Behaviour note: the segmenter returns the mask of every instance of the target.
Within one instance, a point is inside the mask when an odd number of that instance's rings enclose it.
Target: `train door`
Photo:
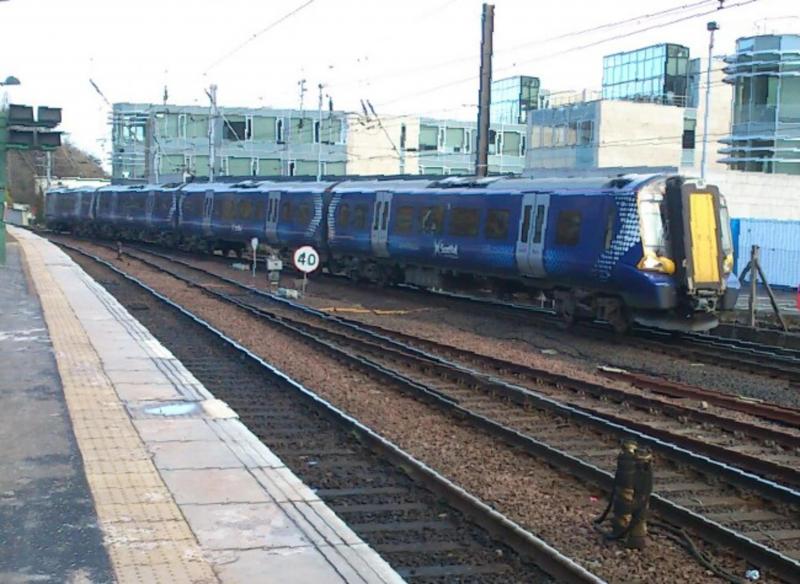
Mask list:
[[[208,189],[205,193],[203,212],[203,221],[202,219],[203,230],[205,234],[210,236],[212,232],[211,227],[212,214],[214,201],[214,191]]]
[[[527,193],[522,196],[522,213],[516,248],[516,258],[518,269],[522,275],[541,278],[546,276],[543,259],[545,243],[545,236],[550,198],[550,194]]]
[[[388,248],[388,228],[390,217],[390,211],[392,196],[392,192],[380,191],[376,193],[372,223],[371,236],[371,244],[374,255],[378,257],[389,257]]]
[[[278,243],[277,227],[279,215],[279,209],[281,197],[281,193],[278,191],[273,191],[268,193],[268,198],[265,229],[266,241],[273,244]]]

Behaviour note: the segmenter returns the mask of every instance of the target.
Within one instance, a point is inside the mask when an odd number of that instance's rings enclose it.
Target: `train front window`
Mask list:
[[[734,255],[730,216],[724,196],[720,195],[720,229],[722,249],[724,255],[723,266],[723,270],[725,274],[729,274],[733,271]]]
[[[651,192],[647,193],[643,190],[639,196],[639,206],[640,228],[642,244],[645,253],[651,253],[657,256],[670,256],[669,235],[666,204],[663,194]]]

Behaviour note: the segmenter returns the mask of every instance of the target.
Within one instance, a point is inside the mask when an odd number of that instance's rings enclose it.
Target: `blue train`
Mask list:
[[[49,228],[96,236],[151,241],[209,251],[243,253],[253,236],[285,257],[302,244],[315,245],[328,272],[383,284],[406,283],[433,289],[490,288],[501,295],[523,291],[553,299],[557,310],[568,323],[584,318],[600,318],[622,331],[633,321],[670,330],[703,330],[716,327],[718,311],[733,309],[740,286],[733,272],[733,250],[726,202],[716,187],[677,175],[630,175],[607,178],[531,179],[517,178],[473,178],[358,180],[334,182],[247,181],[235,183],[194,183],[51,190],[46,196],[46,220]]]

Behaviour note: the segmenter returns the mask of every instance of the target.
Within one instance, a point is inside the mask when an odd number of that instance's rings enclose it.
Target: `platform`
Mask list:
[[[149,582],[298,583],[398,583],[404,581],[238,420],[237,414],[212,395],[192,374],[108,293],[54,245],[25,230],[8,229],[17,242],[9,244],[10,260],[0,280],[2,302],[25,309],[0,312],[1,375],[0,412],[17,420],[16,432],[2,438],[14,440],[29,456],[48,456],[54,444],[76,448],[71,466],[62,466],[51,472],[75,475],[78,498],[67,505],[85,504],[80,509],[87,545],[80,548],[93,559],[83,570],[87,581]],[[57,389],[49,399],[61,402],[63,425],[55,432],[43,426],[37,437],[23,431],[34,409],[19,403],[26,391],[22,378],[7,392],[8,372],[39,371],[45,376],[48,360],[53,371],[44,384]],[[71,536],[63,530],[63,514],[45,505],[40,522],[58,547]],[[44,559],[33,556],[25,570],[45,575],[49,569]],[[46,351],[11,350],[31,335]],[[23,570],[0,557],[0,578],[7,582],[3,570]],[[0,452],[0,465],[17,464],[6,448]],[[20,270],[26,265],[32,288],[26,292]],[[0,525],[0,536],[28,526]],[[64,574],[48,574],[60,582]],[[30,534],[20,536],[22,548]]]

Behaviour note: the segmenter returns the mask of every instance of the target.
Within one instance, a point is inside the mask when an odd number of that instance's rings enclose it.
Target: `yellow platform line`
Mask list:
[[[84,462],[87,481],[92,494],[107,550],[118,582],[122,584],[137,582],[176,584],[186,583],[206,584],[219,582],[210,564],[203,556],[199,544],[158,472],[103,368],[101,360],[65,295],[46,266],[40,250],[44,242],[19,238],[28,272],[38,293],[55,353],[64,393],[78,446]]]

